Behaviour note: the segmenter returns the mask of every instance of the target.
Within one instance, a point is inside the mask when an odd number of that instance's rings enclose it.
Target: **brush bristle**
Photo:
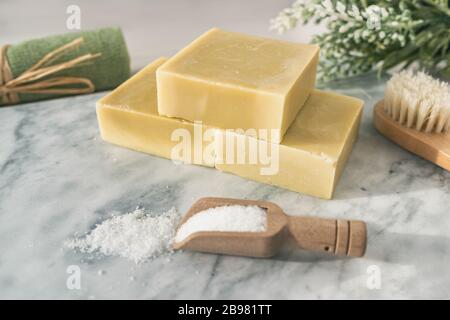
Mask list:
[[[414,73],[410,71],[403,71],[394,74],[387,84],[384,97],[384,111],[393,119],[406,127],[429,133],[439,133],[444,132],[450,129],[450,87],[448,83],[437,80],[428,75],[423,72]]]

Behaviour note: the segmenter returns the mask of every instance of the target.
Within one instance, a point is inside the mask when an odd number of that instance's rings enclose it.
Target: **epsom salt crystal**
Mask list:
[[[193,233],[202,231],[243,232],[264,232],[267,228],[267,216],[266,211],[260,207],[255,206],[230,205],[211,208],[197,213],[188,219],[179,229],[175,237],[175,242],[181,242]]]
[[[152,215],[148,214],[142,209],[138,207],[133,212],[113,217],[99,224],[88,234],[83,238],[73,239],[66,242],[66,246],[70,248],[79,250],[86,253],[99,252],[106,255],[120,256],[138,263],[170,252],[172,243],[180,217],[179,213],[173,208],[159,215]]]

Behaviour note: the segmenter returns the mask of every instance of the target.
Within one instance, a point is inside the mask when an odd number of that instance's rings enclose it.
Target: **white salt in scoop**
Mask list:
[[[331,252],[338,255],[363,256],[366,245],[366,227],[363,221],[327,219],[312,217],[288,216],[275,204],[270,202],[220,198],[202,198],[193,205],[179,224],[180,216],[176,210],[172,209],[159,215],[148,214],[141,208],[127,214],[113,217],[95,226],[93,230],[84,237],[70,240],[64,243],[70,248],[89,253],[98,252],[105,255],[120,256],[138,263],[169,253],[174,249],[185,249],[215,253],[256,257],[269,257],[277,252],[281,244],[289,238],[293,238],[299,247],[307,250]],[[180,229],[175,233],[177,224]]]
[[[323,219],[315,217],[290,216],[285,214],[281,208],[272,202],[221,198],[201,198],[189,210],[183,218],[178,228],[173,248],[223,254],[257,257],[270,257],[277,253],[284,241],[294,240],[298,247],[308,250],[334,253],[338,255],[357,256],[363,256],[366,245],[366,227],[365,222],[350,220]]]
[[[197,213],[180,226],[176,234],[175,242],[181,242],[194,233],[204,231],[233,232],[262,232],[266,231],[267,225],[267,215],[265,210],[258,206],[253,205],[249,206],[237,205],[229,205],[210,208]]]

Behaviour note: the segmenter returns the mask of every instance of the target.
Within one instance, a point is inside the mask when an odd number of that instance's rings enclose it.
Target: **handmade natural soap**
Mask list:
[[[318,46],[294,43],[251,36],[216,29],[212,29],[201,36],[170,59],[157,70],[158,102],[158,112],[162,115],[202,122],[212,126],[228,129],[262,129],[274,129],[278,131],[278,135],[257,136],[265,140],[279,142],[314,87],[319,50]]]
[[[328,199],[331,198],[357,136],[364,101],[355,98],[323,91],[314,90],[301,110],[279,145],[260,140],[231,131],[220,130],[216,131],[216,168],[250,179],[286,188],[294,191]],[[269,161],[263,162],[260,156],[267,152]]]
[[[214,146],[212,142],[212,138],[202,132],[202,127],[197,126],[193,123],[177,119],[160,116],[157,111],[156,83],[155,72],[158,67],[165,62],[166,58],[160,58],[149,65],[120,86],[97,102],[97,115],[102,138],[107,141],[128,148],[182,162],[214,166]]]

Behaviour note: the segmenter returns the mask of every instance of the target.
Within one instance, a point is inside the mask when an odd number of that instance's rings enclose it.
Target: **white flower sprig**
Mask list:
[[[396,0],[375,1],[315,0],[296,0],[292,6],[281,11],[277,17],[271,21],[271,29],[276,30],[281,33],[296,27],[300,23],[305,24],[311,21],[318,22],[324,22],[327,27],[328,31],[313,38],[313,42],[321,46],[321,61],[318,72],[320,78],[324,81],[360,74],[371,70],[377,67],[382,68],[386,59],[389,64],[405,61],[412,56],[411,52],[417,54],[412,50],[408,51],[408,46],[416,41],[417,30],[430,25],[430,20],[420,18],[424,10],[442,18],[449,17],[445,23],[450,24],[450,17],[444,5],[419,5],[420,0],[410,0],[406,1]],[[397,51],[399,55],[388,55]],[[444,24],[443,30],[448,29]],[[446,40],[450,41],[450,34]]]

